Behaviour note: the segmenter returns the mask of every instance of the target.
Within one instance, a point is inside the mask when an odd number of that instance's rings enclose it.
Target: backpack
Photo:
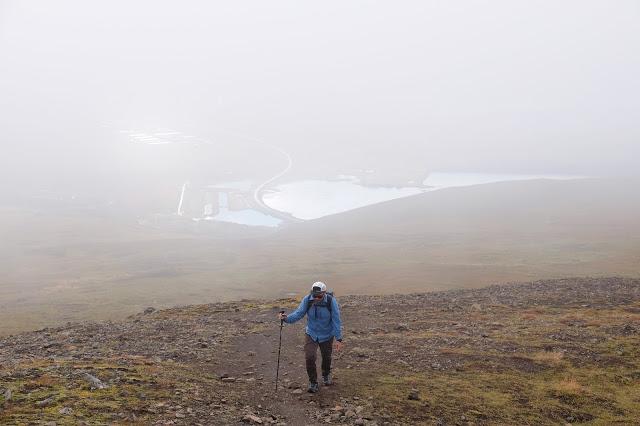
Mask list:
[[[326,293],[327,297],[327,301],[326,308],[330,311],[328,312],[332,313],[332,307],[333,295],[334,295],[333,291],[331,291]],[[313,305],[309,299],[307,297],[307,304],[306,313],[308,314],[309,311]]]

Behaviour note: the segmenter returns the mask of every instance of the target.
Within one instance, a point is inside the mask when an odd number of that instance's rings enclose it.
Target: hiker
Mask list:
[[[317,379],[316,360],[317,350],[319,346],[322,357],[321,365],[323,380],[323,384],[327,386],[332,384],[331,373],[331,359],[333,346],[338,353],[343,347],[339,304],[332,293],[327,293],[325,284],[321,282],[315,282],[312,286],[311,292],[303,298],[296,310],[290,314],[279,313],[278,318],[289,324],[297,322],[307,314],[307,324],[305,330],[305,343],[304,348],[307,372],[309,379],[309,385],[308,392],[314,393],[319,391]]]

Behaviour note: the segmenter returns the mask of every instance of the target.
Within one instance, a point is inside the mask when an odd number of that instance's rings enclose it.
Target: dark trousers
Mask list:
[[[317,349],[319,346],[322,358],[321,367],[323,376],[330,374],[333,342],[334,338],[333,337],[327,341],[320,343],[316,342],[307,334],[305,334],[305,343],[304,347],[307,373],[311,383],[317,383],[316,357],[317,353]]]

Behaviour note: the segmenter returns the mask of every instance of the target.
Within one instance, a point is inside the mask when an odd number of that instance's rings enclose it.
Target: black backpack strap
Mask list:
[[[332,305],[333,297],[331,294],[327,294],[327,303],[326,308],[328,309],[331,314],[332,312]],[[307,296],[307,305],[306,312],[308,313],[311,308],[312,304],[310,298],[309,300],[309,296]]]

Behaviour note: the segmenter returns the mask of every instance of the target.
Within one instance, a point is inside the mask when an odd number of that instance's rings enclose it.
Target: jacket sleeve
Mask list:
[[[340,309],[335,296],[332,300],[332,316],[333,334],[337,340],[342,340],[342,329]]]
[[[302,318],[303,318],[306,313],[307,301],[307,296],[305,296],[300,303],[300,304],[297,309],[290,314],[288,314],[285,320],[285,322],[290,324],[296,322]]]

